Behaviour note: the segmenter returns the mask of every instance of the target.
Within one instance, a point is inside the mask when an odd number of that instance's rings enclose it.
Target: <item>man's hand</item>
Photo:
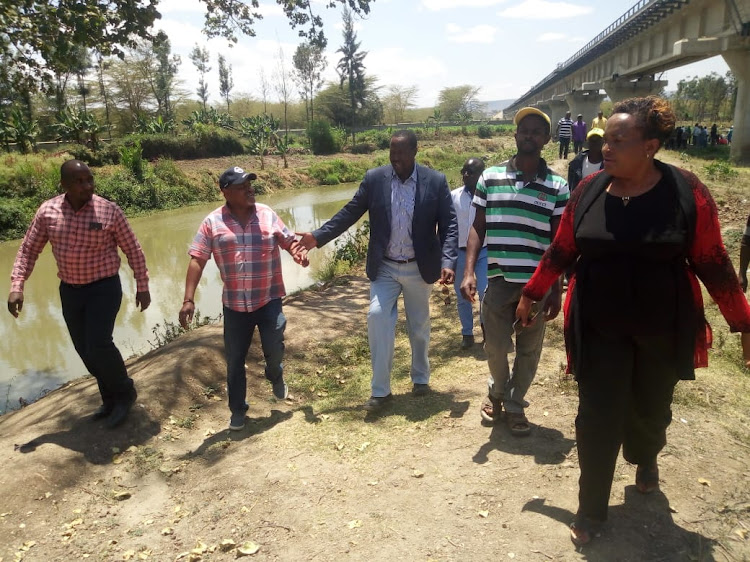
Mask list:
[[[312,249],[317,247],[317,241],[311,232],[304,233],[295,233],[301,238],[297,241],[308,251]]]
[[[747,291],[748,283],[747,277],[746,273],[740,273],[739,278],[742,290],[745,292]]]
[[[475,301],[475,297],[477,290],[476,283],[476,279],[473,274],[470,276],[465,276],[460,286],[460,290],[463,297],[473,303]]]
[[[190,323],[192,322],[195,310],[195,304],[191,301],[187,301],[183,303],[183,304],[181,309],[179,313],[179,322],[182,328],[187,330]]]
[[[448,268],[443,268],[441,271],[441,275],[439,283],[445,285],[453,283],[455,278],[455,274],[453,270]]]
[[[8,309],[11,315],[15,318],[17,318],[23,307],[24,298],[22,292],[10,292],[8,299]]]
[[[136,292],[136,307],[140,306],[141,312],[145,311],[149,306],[151,302],[151,297],[149,291],[145,291],[141,292]]]
[[[290,246],[288,250],[294,261],[301,266],[306,267],[309,265],[309,261],[307,253],[307,250],[299,241],[295,240]]]

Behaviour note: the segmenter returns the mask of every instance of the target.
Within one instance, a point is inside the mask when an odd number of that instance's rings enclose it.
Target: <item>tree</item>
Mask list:
[[[438,106],[444,120],[456,120],[460,117],[464,117],[467,113],[472,115],[478,110],[479,104],[477,96],[481,88],[468,85],[462,85],[460,86],[443,88],[440,92],[438,98]]]
[[[115,55],[123,59],[127,48],[133,48],[139,39],[152,40],[151,28],[160,15],[157,9],[159,0],[25,0],[21,1],[1,0],[0,5],[0,57],[13,59],[13,84],[28,80],[38,87],[52,76],[51,68],[61,60],[70,60],[70,51],[76,47],[95,48],[105,56]],[[258,11],[260,0],[200,0],[206,7],[204,31],[209,38],[221,36],[236,44],[238,33],[255,37],[254,24],[263,17]],[[313,11],[314,3],[309,0],[274,0],[283,10],[292,28],[298,29],[299,35],[323,49],[326,45],[322,18]],[[360,16],[369,14],[371,0],[328,0],[323,4],[329,8],[343,4]]]
[[[383,101],[384,110],[387,118],[390,118],[390,123],[399,123],[404,121],[404,114],[406,110],[414,106],[414,100],[418,92],[418,88],[416,85],[412,86],[405,86],[393,85],[388,87],[388,93],[384,96]]]
[[[680,118],[692,121],[701,121],[705,119],[716,120],[723,116],[731,119],[734,112],[734,103],[736,101],[734,76],[729,72],[723,77],[714,72],[701,78],[696,76],[689,79],[681,80],[674,95],[675,110]]]
[[[271,115],[264,114],[247,118],[243,118],[240,122],[242,136],[247,138],[251,154],[258,155],[260,159],[260,168],[264,170],[264,155],[272,146],[277,131],[279,127],[279,120],[275,119]]]
[[[225,99],[227,107],[227,112],[229,112],[230,104],[230,93],[234,86],[232,74],[232,69],[231,65],[227,65],[226,61],[223,55],[219,54],[218,58],[219,70],[219,88],[221,97]]]
[[[303,42],[297,48],[293,57],[294,71],[295,79],[298,85],[300,95],[305,105],[306,117],[307,124],[314,120],[314,97],[323,85],[322,74],[326,68],[327,64],[322,48],[307,42]]]
[[[99,89],[99,93],[104,103],[106,127],[110,141],[112,138],[111,131],[112,127],[110,111],[111,102],[109,92],[109,88],[105,80],[105,71],[109,68],[110,64],[99,51],[96,54],[96,63],[94,67],[97,77],[97,82]]]
[[[84,113],[87,112],[87,105],[86,100],[90,90],[86,84],[85,79],[88,72],[92,67],[91,56],[89,50],[84,48],[80,50],[80,53],[77,58],[76,62],[71,70],[75,74],[77,82],[77,93],[82,97],[82,106]]]
[[[263,113],[267,115],[267,110],[268,96],[270,92],[270,84],[266,76],[265,71],[262,66],[259,73],[259,85],[261,97],[263,104]]]
[[[156,67],[154,70],[154,79],[152,83],[152,89],[158,105],[158,111],[164,121],[174,120],[174,109],[172,103],[172,96],[176,84],[178,69],[181,63],[180,55],[171,55],[171,44],[169,39],[163,31],[159,31],[153,42],[153,50],[156,61]]]
[[[196,91],[202,103],[203,109],[205,111],[209,95],[208,90],[208,85],[205,80],[205,75],[212,69],[209,65],[210,59],[210,54],[207,47],[200,48],[196,43],[190,54],[191,61],[198,71],[200,76],[199,81],[199,85]]]
[[[351,109],[348,88],[346,84],[342,90],[339,84],[331,83],[321,90],[317,97],[318,116],[323,115],[335,125],[351,130],[354,124],[354,120]],[[361,106],[357,118],[357,123],[361,126],[366,126],[376,124],[382,120],[383,108],[378,96],[374,78],[367,77],[365,83],[364,101]]]
[[[368,52],[359,50],[360,46],[354,28],[351,12],[345,7],[342,15],[344,44],[335,52],[340,52],[342,56],[338,63],[336,70],[340,78],[340,88],[343,89],[346,82],[350,101],[352,142],[355,143],[355,127],[357,123],[358,108],[364,104],[366,86],[365,81],[365,69],[363,61]]]
[[[286,67],[285,59],[283,50],[280,46],[277,55],[277,66],[275,74],[275,88],[279,97],[279,101],[283,104],[284,120],[284,128],[288,136],[288,106],[293,94],[292,89],[292,82],[291,77]]]

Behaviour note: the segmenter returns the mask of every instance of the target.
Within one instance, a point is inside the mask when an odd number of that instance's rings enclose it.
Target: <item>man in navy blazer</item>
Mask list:
[[[301,242],[308,250],[325,245],[351,227],[365,212],[369,211],[370,236],[366,266],[366,272],[371,284],[368,318],[368,335],[373,373],[371,384],[373,394],[363,407],[370,411],[379,410],[392,399],[390,377],[393,360],[398,297],[402,292],[412,354],[411,373],[414,395],[425,395],[429,390],[429,370],[428,351],[430,332],[429,297],[435,280],[443,284],[452,284],[457,256],[457,221],[445,175],[416,163],[417,139],[413,131],[399,131],[393,134],[390,143],[390,165],[368,170],[352,200],[320,228],[311,233],[303,233]]]

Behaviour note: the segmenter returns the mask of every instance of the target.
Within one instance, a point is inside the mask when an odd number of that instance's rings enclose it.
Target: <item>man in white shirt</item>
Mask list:
[[[479,158],[471,158],[466,161],[461,170],[464,185],[451,192],[454,208],[456,212],[458,227],[458,241],[459,249],[454,286],[457,297],[457,307],[462,329],[462,338],[461,349],[469,349],[474,345],[473,322],[473,311],[472,302],[468,300],[461,294],[460,287],[463,277],[466,260],[466,248],[469,230],[473,223],[476,211],[472,204],[477,182],[485,168],[483,160]],[[477,293],[480,303],[480,323],[484,337],[484,328],[481,318],[481,304],[487,284],[487,243],[486,238],[484,244],[479,253],[475,269],[477,284]]]

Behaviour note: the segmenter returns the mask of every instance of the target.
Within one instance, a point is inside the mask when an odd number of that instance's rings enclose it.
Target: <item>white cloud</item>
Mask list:
[[[491,7],[505,2],[507,0],[422,0],[421,6],[431,11],[437,11],[456,8],[481,7]]]
[[[479,25],[469,28],[463,28],[454,24],[447,24],[446,29],[448,41],[455,43],[474,43],[489,44],[494,43],[495,34],[497,30],[495,27],[487,25]]]
[[[541,19],[558,19],[569,18],[592,13],[594,7],[572,4],[565,2],[557,2],[545,0],[523,0],[520,4],[501,10],[497,15],[501,17],[511,18],[540,20]]]
[[[158,11],[164,15],[169,15],[177,13],[205,13],[205,5],[201,4],[198,0],[161,0],[158,5]]]
[[[581,44],[585,42],[585,38],[581,36],[571,36],[567,34],[563,33],[555,32],[542,33],[537,39],[537,42],[543,43],[546,42],[561,42]]]

